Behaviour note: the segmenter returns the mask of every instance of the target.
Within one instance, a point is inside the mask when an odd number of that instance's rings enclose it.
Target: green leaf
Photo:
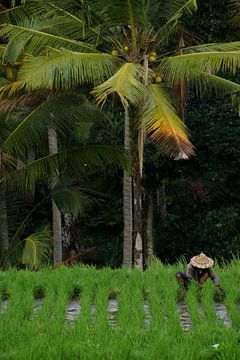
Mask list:
[[[46,226],[43,230],[37,233],[34,233],[30,235],[26,238],[24,239],[25,243],[22,256],[22,263],[26,265],[31,269],[38,269],[42,266],[48,262],[49,256],[51,252],[51,245],[52,237],[50,232],[48,228]]]
[[[240,51],[218,52],[209,52],[195,53],[169,57],[163,60],[157,69],[166,76],[165,77],[170,85],[177,84],[186,81],[190,80],[204,73],[210,72],[214,74],[220,71],[225,72],[229,72],[235,74],[240,66]]]
[[[114,57],[108,54],[92,53],[80,53],[64,50],[62,50],[48,56],[34,57],[30,57],[25,60],[23,65],[19,71],[19,75],[18,80],[26,83],[29,89],[47,88],[50,89],[69,89],[77,85],[89,83],[97,84],[113,74],[118,64],[118,60]]]
[[[159,44],[169,43],[168,42],[172,36],[176,31],[178,26],[183,19],[184,17],[188,17],[193,15],[196,12],[197,8],[197,4],[196,0],[190,0],[186,1],[175,1],[176,5],[176,7],[181,6],[177,9],[175,9],[175,12],[160,29],[161,30],[157,31],[157,35],[160,40],[159,39]],[[169,4],[171,8],[171,0]]]
[[[125,63],[114,75],[103,83],[97,86],[92,92],[96,99],[98,103],[104,104],[107,99],[109,95],[116,93],[120,98],[123,106],[128,106],[128,102],[135,105],[140,103],[144,95],[146,90],[141,81],[144,71],[142,66],[134,63]]]
[[[193,152],[193,146],[188,138],[186,127],[177,114],[173,106],[169,100],[169,95],[164,87],[159,85],[151,85],[147,94],[147,96],[143,104],[141,116],[145,124],[146,132],[150,134],[151,139],[159,143],[166,154],[174,157],[177,159],[187,159]]]

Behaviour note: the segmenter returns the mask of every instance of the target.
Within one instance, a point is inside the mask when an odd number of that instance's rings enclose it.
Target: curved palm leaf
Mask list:
[[[109,95],[117,93],[121,100],[123,106],[127,106],[129,102],[135,105],[140,103],[145,93],[146,89],[141,82],[140,79],[142,79],[144,71],[142,66],[134,63],[125,63],[113,76],[103,83],[97,86],[91,93],[96,97],[97,102],[104,104]]]
[[[194,78],[202,73],[210,71],[214,73],[220,71],[227,71],[231,73],[235,74],[237,70],[240,66],[240,51],[218,52],[213,52],[195,53],[176,56],[167,58],[162,61],[158,68],[159,71],[163,73],[170,84],[178,84],[184,81],[193,79]]]
[[[26,20],[23,25],[5,24],[1,25],[0,30],[0,37],[7,40],[12,39],[24,39],[25,46],[29,53],[39,54],[48,47],[52,47],[58,49],[64,46],[66,49],[76,51],[94,52],[98,52],[93,45],[89,43],[77,40],[59,35],[60,31],[58,25],[67,20],[59,18],[47,22],[45,18],[41,19],[30,19],[26,24]],[[58,34],[54,34],[58,31]]]
[[[175,12],[160,29],[157,33],[157,35],[160,40],[159,39],[159,44],[166,43],[167,43],[172,36],[176,31],[179,24],[182,19],[187,16],[192,16],[197,9],[197,4],[196,0],[190,0],[186,1],[175,1],[175,5],[177,5],[178,3],[179,8],[175,8]],[[169,4],[171,8],[171,0]]]
[[[13,6],[9,9],[6,9],[2,11],[0,11],[0,24],[7,23],[11,22],[13,19],[16,23],[17,22],[21,21],[26,18],[26,14],[28,16],[30,15],[30,11],[29,10],[26,6],[22,5],[18,5],[20,6]]]
[[[69,124],[71,124],[71,128],[79,129],[86,132],[86,128],[89,129],[89,124],[101,115],[99,110],[83,96],[69,93],[70,94],[61,94],[55,97],[43,98],[39,106],[36,107],[24,117],[10,134],[6,137],[0,148],[9,153],[22,154],[30,148],[34,147],[46,138],[48,133],[48,128],[53,128],[57,130],[57,132],[69,136]],[[33,92],[32,97],[36,96]],[[18,102],[22,102],[21,98]]]
[[[26,86],[26,85],[25,81],[15,81],[11,82],[8,82],[0,87],[0,96],[2,97],[6,97],[10,98],[14,96],[19,93],[23,92],[25,90]]]
[[[29,235],[25,240],[24,238],[25,243],[22,256],[22,263],[31,269],[38,269],[45,264],[46,264],[49,259],[49,255],[51,254],[52,246],[51,244],[52,240],[52,236],[48,228],[46,226],[42,231]]]
[[[73,188],[74,187],[65,187],[61,188],[61,187],[55,190],[52,194],[52,196],[59,209],[62,210],[66,209],[72,213],[75,217],[84,213],[85,209],[89,206],[91,202],[90,198],[78,190]]]
[[[187,47],[183,48],[183,54],[185,54],[197,52],[210,52],[214,51],[221,52],[226,52],[231,51],[240,50],[240,42],[238,41],[234,42],[222,43],[217,43],[203,44]]]
[[[193,147],[188,138],[185,125],[178,116],[173,106],[169,101],[169,94],[167,94],[166,90],[163,86],[155,85],[151,85],[144,103],[143,104],[141,117],[143,118],[147,132],[153,140],[160,143],[164,152],[169,155],[175,157],[175,159],[188,158],[193,152]]]
[[[18,80],[26,83],[29,89],[43,88],[54,89],[68,89],[76,85],[90,83],[96,84],[102,81],[107,77],[111,76],[118,65],[119,61],[117,58],[108,54],[98,53],[80,53],[64,50],[62,50],[48,56],[34,57],[30,57],[25,60],[19,72]]]
[[[101,168],[104,163],[110,165],[112,165],[129,170],[129,166],[128,159],[122,148],[118,146],[104,145],[85,145],[81,146],[77,146],[67,150],[63,150],[53,155],[48,155],[23,165],[14,171],[9,172],[0,178],[0,186],[4,187],[6,184],[10,183],[21,191],[30,191],[32,183],[33,183],[40,179],[48,180],[53,176],[59,173],[59,169],[68,177],[76,178],[80,176],[90,174],[96,169]]]
[[[238,84],[229,80],[210,73],[201,73],[201,75],[197,74],[196,76],[191,82],[192,85],[198,95],[202,96],[203,92],[207,91],[209,92],[214,91],[218,94],[221,93],[225,94],[227,93],[231,93],[236,91],[240,91],[240,84]]]

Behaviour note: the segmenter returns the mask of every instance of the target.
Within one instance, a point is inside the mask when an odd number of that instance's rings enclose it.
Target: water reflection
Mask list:
[[[74,321],[80,315],[81,311],[81,307],[79,299],[71,299],[67,306],[66,316],[66,320],[70,321]]]
[[[192,329],[192,325],[191,318],[188,311],[187,305],[182,301],[178,301],[176,304],[176,311],[178,312],[183,330],[188,331]],[[73,299],[68,302],[66,309],[66,320],[71,323],[75,321],[81,314],[82,309],[79,299]],[[118,324],[118,317],[119,305],[117,299],[109,299],[106,311],[107,311],[107,315],[108,323],[111,327],[116,327]],[[227,312],[225,305],[221,303],[214,303],[215,312],[217,317],[222,320],[224,325],[228,327],[232,327],[232,322]],[[148,300],[144,298],[142,305],[145,316],[144,325],[145,328],[149,328],[153,315],[151,314],[150,307]],[[39,298],[35,299],[35,303],[33,308],[32,313],[31,319],[33,320],[37,315],[43,304],[45,298]],[[9,299],[3,299],[1,303],[0,314],[6,313],[9,303]],[[91,320],[94,325],[95,322],[97,309],[95,304],[91,304]],[[203,307],[200,303],[198,309],[202,316],[204,316],[204,311]],[[167,323],[167,316],[166,321]]]
[[[183,330],[187,330],[185,331],[191,330],[192,326],[192,324],[190,316],[188,312],[188,309],[186,304],[182,301],[178,301],[176,305],[176,307],[178,314],[179,314],[181,323]]]
[[[232,326],[232,322],[229,316],[228,315],[227,310],[224,304],[220,303],[215,303],[214,305],[216,312],[217,317],[218,317],[223,320],[223,322],[227,327],[231,327]]]

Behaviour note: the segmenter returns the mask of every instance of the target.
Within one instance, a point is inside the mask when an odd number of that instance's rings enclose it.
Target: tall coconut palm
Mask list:
[[[239,85],[219,76],[220,70],[235,72],[240,65],[239,42],[223,44],[206,44],[184,48],[180,54],[166,52],[166,48],[181,22],[192,16],[197,8],[196,0],[173,0],[169,1],[143,0],[108,0],[104,1],[90,0],[83,3],[70,0],[43,1],[28,2],[23,13],[17,15],[14,23],[6,23],[1,27],[0,35],[7,43],[3,56],[9,56],[14,42],[22,43],[15,52],[19,54],[23,52],[28,55],[24,57],[19,70],[17,80],[13,86],[6,85],[1,91],[27,90],[47,88],[55,91],[72,88],[81,85],[90,84],[96,88],[92,92],[99,103],[104,104],[108,97],[116,93],[119,97],[126,112],[125,125],[127,127],[131,118],[137,129],[131,133],[132,145],[125,139],[125,146],[136,151],[132,156],[137,165],[133,167],[132,174],[135,186],[134,208],[135,212],[135,236],[138,240],[139,248],[142,249],[141,218],[141,178],[143,155],[144,133],[147,132],[152,140],[160,143],[164,152],[177,159],[186,158],[193,153],[193,148],[188,138],[186,128],[177,113],[172,96],[171,89],[187,81],[197,88],[213,88],[219,91],[230,91],[239,89]],[[132,265],[131,255],[132,243],[131,233],[132,229],[132,216],[129,212],[124,218],[129,220],[125,222],[124,257],[124,265],[128,267]],[[130,194],[132,180],[125,175],[124,185]],[[125,209],[129,211],[133,197],[125,194],[124,200],[129,202]],[[25,17],[26,10],[32,14],[30,21]],[[130,132],[126,128],[126,137]]]

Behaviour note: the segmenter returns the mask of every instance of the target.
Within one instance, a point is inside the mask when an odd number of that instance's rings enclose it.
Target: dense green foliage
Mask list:
[[[109,144],[122,145],[124,135],[124,114],[122,105],[128,101],[135,105],[142,95],[144,87],[139,81],[138,91],[132,91],[132,82],[143,76],[142,58],[137,59],[139,69],[132,60],[136,49],[141,53],[141,41],[146,43],[145,53],[153,50],[147,28],[143,28],[137,48],[135,29],[130,36],[124,28],[122,32],[116,27],[116,22],[122,25],[137,19],[142,26],[145,20],[139,8],[130,20],[126,16],[130,8],[124,8],[119,19],[112,13],[103,13],[111,3],[107,1],[99,17],[95,17],[97,2],[91,2],[92,10],[80,11],[78,15],[84,18],[83,22],[68,13],[65,9],[79,8],[79,2],[59,2],[63,10],[50,3],[22,1],[3,2],[1,9],[2,21],[13,22],[1,28],[2,43],[10,41],[6,49],[0,46],[2,60],[1,75],[1,85],[8,84],[9,88],[1,88],[1,105],[4,112],[13,106],[11,114],[3,115],[1,122],[1,153],[9,152],[16,160],[11,159],[11,167],[26,163],[26,169],[7,179],[8,188],[6,193],[9,237],[11,246],[3,261],[9,258],[13,265],[22,263],[23,245],[33,253],[39,244],[43,246],[40,252],[49,256],[52,247],[47,235],[48,253],[44,249],[44,242],[37,241],[35,234],[52,227],[51,210],[51,198],[55,200],[63,216],[68,212],[73,215],[69,230],[70,240],[64,239],[64,259],[68,259],[71,250],[78,252],[91,248],[91,252],[80,260],[87,263],[117,267],[122,264],[123,232],[122,170],[110,167],[116,160],[122,167],[124,162],[118,147],[111,154]],[[232,105],[230,96],[216,90],[223,90],[222,86],[210,92],[207,85],[196,92],[192,82],[185,90],[185,100],[184,120],[189,130],[190,138],[195,148],[195,154],[188,160],[175,161],[166,157],[161,146],[146,139],[144,154],[144,175],[142,183],[144,250],[146,255],[150,200],[153,199],[153,236],[156,255],[163,261],[172,262],[182,256],[188,257],[202,250],[224,262],[240,252],[239,161],[239,146],[240,120],[236,106]],[[171,50],[176,54],[179,50],[179,33],[184,39],[186,47],[198,43],[235,41],[239,39],[238,30],[233,22],[234,9],[230,7],[228,2],[212,0],[207,2],[199,0],[196,16],[185,17],[175,33],[168,34],[168,27],[163,30],[164,44],[160,52]],[[115,84],[113,78],[91,92],[91,83],[98,84],[118,70],[121,63],[124,70],[130,71],[124,81],[131,79],[126,87],[119,86],[119,91],[126,96],[122,102],[113,95],[113,101],[108,99],[102,112],[89,105],[94,93],[101,102],[106,100],[106,85],[109,93],[114,92]],[[58,128],[59,154],[48,156],[47,133],[49,128]],[[150,61],[149,69],[165,74],[166,84],[170,85],[172,79],[166,70],[175,70],[176,62],[155,65]],[[31,26],[25,22],[26,18],[25,8],[17,7],[9,18],[5,8],[21,4],[29,4],[28,10],[34,20]],[[53,21],[49,30],[54,36],[45,35],[37,14],[46,22],[46,16]],[[164,23],[169,15],[173,14],[184,1],[173,1],[172,5],[160,20]],[[97,68],[94,56],[88,53],[81,57],[83,51],[96,51],[95,40],[99,50],[107,53],[100,54]],[[160,3],[152,1],[153,7],[147,13],[156,29],[154,13]],[[28,149],[35,149],[36,163],[28,165]],[[196,5],[194,1],[189,1],[186,14],[193,15]],[[66,16],[64,25],[58,35],[58,22],[64,14]],[[52,176],[57,173],[59,178],[55,188],[51,186]],[[122,55],[118,57],[109,55],[115,46]],[[182,85],[181,65],[175,79]],[[132,146],[133,159],[137,160],[136,141]],[[200,67],[211,76],[203,58]],[[23,37],[14,23],[24,26]],[[91,144],[102,144],[106,147],[93,148],[90,155]],[[104,35],[110,33],[115,28],[116,39]],[[222,65],[213,59],[213,71]],[[26,89],[17,83],[17,78],[26,82]],[[56,35],[73,37],[67,40],[57,39]],[[38,30],[43,34],[31,33],[28,26]],[[118,41],[128,41],[127,51]],[[186,66],[186,73],[191,79],[191,66]],[[233,81],[239,82],[236,74],[227,77]],[[100,23],[102,27],[102,34],[95,35]],[[150,80],[152,88],[157,86],[151,74]],[[178,106],[183,110],[182,99],[177,99]],[[33,197],[30,188],[35,182],[35,193]],[[22,42],[16,45],[15,37],[20,36]],[[136,130],[132,126],[131,131],[133,140]],[[136,118],[136,112],[131,112],[131,120]],[[35,92],[39,85],[46,89]],[[75,29],[75,19],[81,29]],[[28,30],[32,35],[26,41]],[[166,118],[171,120],[171,110]],[[56,50],[64,46],[66,51]],[[25,55],[27,60],[20,65]],[[67,65],[70,56],[70,71]],[[46,44],[50,50],[45,53]],[[35,247],[31,248],[29,243],[34,243]],[[137,70],[139,77],[134,78]],[[60,96],[58,92],[65,90]],[[89,24],[94,28],[87,28]]]

